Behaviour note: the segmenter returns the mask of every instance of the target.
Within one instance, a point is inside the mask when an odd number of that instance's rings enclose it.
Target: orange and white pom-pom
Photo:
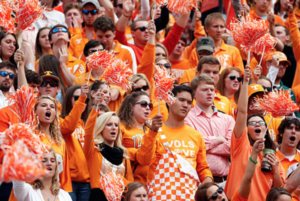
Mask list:
[[[157,99],[164,101],[171,104],[172,103],[176,100],[172,94],[171,91],[173,87],[173,84],[175,80],[174,78],[170,76],[166,69],[155,66],[156,67],[155,84],[155,95]]]
[[[109,172],[100,178],[100,179],[99,183],[100,187],[104,193],[107,200],[112,201],[120,201],[123,193],[126,186],[125,181],[122,175],[113,173],[114,172]]]
[[[25,145],[27,146],[28,150],[38,158],[40,158],[43,154],[47,152],[47,148],[49,148],[44,144],[43,144],[38,136],[32,132],[32,130],[29,126],[25,124],[19,123],[20,124],[15,124],[11,126],[6,130],[5,131],[0,133],[0,143],[1,147],[0,148],[4,150],[7,148],[11,147],[16,141],[21,140],[22,140]]]
[[[264,51],[265,58],[266,57],[267,57],[269,52],[274,48],[277,42],[277,40],[268,33],[266,33],[256,41],[252,48],[251,48],[253,52],[255,52],[257,54],[262,55]]]
[[[115,56],[111,54],[106,51],[98,51],[94,53],[87,58],[87,62],[89,69],[104,69],[106,68],[114,62],[116,58]]]
[[[251,19],[249,15],[245,17],[241,17],[240,21],[231,22],[230,26],[230,30],[232,34],[234,41],[241,44],[242,45],[246,47],[243,47],[248,49],[246,50],[250,50],[251,46],[261,37],[266,33],[267,33],[268,29],[269,29],[264,20],[259,20]]]
[[[1,0],[3,1],[0,1],[0,26],[2,26],[6,32],[10,33],[14,33],[15,29],[13,21],[13,18],[11,16],[12,12],[11,3],[5,0]]]
[[[167,7],[172,13],[181,14],[185,14],[187,13],[194,8],[198,7],[197,6],[197,0],[168,0],[168,4]]]
[[[133,73],[132,71],[127,64],[120,59],[116,58],[114,62],[108,67],[106,68],[104,73],[103,76],[106,82],[111,85],[116,85],[120,87],[125,90],[128,89],[130,89],[132,81],[128,80],[132,77]]]
[[[4,156],[2,166],[0,166],[0,180],[6,182],[17,181],[21,181],[30,182],[35,180],[39,178],[45,174],[46,170],[43,166],[41,162],[41,160],[39,160],[30,152],[26,146],[22,141],[23,140],[19,140],[13,144],[10,148],[5,151],[6,152]]]
[[[28,124],[32,124],[34,120],[34,115],[33,108],[34,110],[35,100],[34,89],[28,86],[22,86],[21,88],[17,90],[14,94],[11,94],[8,98],[8,103],[9,101],[10,108],[18,117],[20,122]]]
[[[16,12],[16,16],[15,20],[17,24],[18,30],[21,32],[25,30],[29,27],[37,20],[40,18],[43,13],[45,9],[41,6],[41,4],[39,0],[18,0],[18,8]]]
[[[257,107],[271,113],[274,118],[285,116],[299,110],[299,107],[295,104],[293,100],[291,99],[289,90],[279,90],[277,91],[273,91],[266,95],[265,94],[263,98],[256,98],[257,103],[258,103]]]

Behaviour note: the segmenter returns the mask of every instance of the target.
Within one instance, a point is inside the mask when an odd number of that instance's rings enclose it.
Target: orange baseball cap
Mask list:
[[[272,56],[277,55],[279,55],[279,62],[284,61],[286,61],[290,67],[291,63],[290,61],[289,61],[284,53],[277,51],[275,52],[271,52],[268,56],[266,60],[266,61],[270,61],[272,60]]]
[[[258,84],[252,84],[248,86],[248,99],[253,95],[260,92],[264,93],[264,87],[263,89],[262,85]]]

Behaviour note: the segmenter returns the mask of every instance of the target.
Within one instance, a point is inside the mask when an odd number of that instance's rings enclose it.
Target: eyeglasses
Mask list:
[[[58,82],[56,81],[43,81],[40,86],[41,87],[47,87],[49,83],[50,87],[58,87]]]
[[[58,32],[58,31],[67,32],[69,31],[65,28],[63,27],[59,27],[61,28],[56,28],[52,30],[53,35],[54,34]]]
[[[134,29],[134,31],[138,30],[138,29],[142,32],[146,31],[148,28],[144,26],[140,27],[138,27]]]
[[[254,121],[250,121],[249,120],[248,125],[254,126],[258,124],[260,126],[265,126],[266,125],[264,121],[257,121],[259,122]]]
[[[233,81],[237,79],[238,82],[241,82],[242,81],[242,77],[238,77],[234,75],[230,75],[228,78]]]
[[[139,101],[141,102],[137,102],[136,104],[140,104],[143,108],[146,108],[148,105],[151,111],[153,108],[153,104],[151,102],[149,103],[146,101]]]
[[[214,53],[207,50],[199,50],[198,53],[198,55],[203,55],[201,56],[208,55],[206,56],[210,55],[214,55],[212,54]]]
[[[93,53],[105,50],[103,49],[97,49],[95,50],[89,50],[89,53]]]
[[[79,98],[81,96],[77,95],[73,95],[75,103]],[[87,98],[85,102],[85,104],[88,104],[89,100],[89,98]]]
[[[150,88],[149,87],[148,85],[146,85],[142,86],[143,87],[133,89],[134,92],[141,91],[141,90],[146,91]]]
[[[272,92],[272,88],[271,87],[267,87],[263,86],[264,90],[267,90],[268,92]]]
[[[9,73],[5,71],[0,71],[0,75],[3,77],[7,77],[5,76],[9,75],[9,78],[12,79],[13,79],[15,75],[13,73]]]
[[[160,66],[161,67],[165,67],[166,69],[171,68],[171,63],[164,63],[166,64],[157,63],[156,65]]]
[[[218,194],[222,194],[224,191],[225,190],[221,187],[220,186],[217,190],[208,200],[216,200],[218,198]]]
[[[123,5],[122,4],[119,4],[116,6],[120,8],[123,9]]]
[[[84,15],[88,15],[90,13],[91,15],[95,15],[98,14],[98,10],[82,10],[82,12]]]
[[[287,120],[291,120],[295,119],[299,121],[300,123],[300,118],[290,116],[286,116],[285,119]]]

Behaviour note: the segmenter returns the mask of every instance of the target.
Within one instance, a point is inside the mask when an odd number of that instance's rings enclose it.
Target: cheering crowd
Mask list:
[[[39,0],[44,9],[41,17],[17,34],[7,31],[5,26],[1,23],[0,47],[0,201],[105,201],[163,201],[229,201],[296,201],[300,199],[300,89],[300,0],[250,0],[198,1],[196,7],[185,12],[179,12],[189,1],[169,0],[167,6],[160,0],[52,0]],[[13,162],[9,164],[9,150],[22,160],[23,153],[19,149],[25,145],[20,141],[8,147],[3,141],[8,129],[21,124],[20,115],[14,109],[17,103],[8,100],[12,95],[33,88],[34,100],[31,111],[34,115],[32,135],[37,136],[40,142],[50,148],[41,157],[41,163],[46,170],[38,179],[26,179],[26,168],[16,168]],[[245,44],[236,41],[231,23],[240,21],[245,15],[245,25],[253,19],[266,25],[270,36],[275,41],[272,48],[263,47],[263,53],[245,51]],[[92,68],[91,56],[107,51],[114,59],[125,63],[132,75],[127,82],[130,86],[126,88],[109,80],[113,74],[107,75],[103,67],[111,64],[104,59],[100,61],[101,65]],[[172,81],[170,90],[164,93],[159,89],[166,83],[156,83],[159,69]],[[273,106],[271,93],[283,97],[285,92],[287,97]],[[8,171],[21,173],[25,176],[10,181]],[[260,106],[259,100],[264,100],[266,105],[272,105],[275,113]],[[276,111],[285,110],[284,115],[275,115]],[[112,79],[122,80],[123,76],[119,74]],[[161,100],[159,96],[168,96],[170,100]],[[30,93],[20,101],[26,102]],[[288,107],[285,101],[297,109]],[[172,3],[181,2],[172,7]]]

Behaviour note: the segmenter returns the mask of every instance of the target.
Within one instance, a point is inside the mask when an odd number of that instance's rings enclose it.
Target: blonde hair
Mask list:
[[[118,118],[119,121],[119,119],[115,112],[106,112],[98,117],[96,123],[95,127],[95,131],[94,136],[95,134],[94,141],[95,146],[96,144],[96,148],[99,152],[100,151],[102,150],[99,145],[100,144],[104,142],[104,138],[103,137],[102,132],[104,129],[109,120],[114,116]],[[120,120],[118,123],[118,131],[117,138],[114,143],[114,146],[121,148],[123,151],[123,157],[127,159],[128,157],[128,152],[126,148],[122,146],[122,135],[120,125]]]
[[[166,55],[165,58],[167,59],[169,55],[168,56],[168,51],[166,47],[161,43],[156,43],[155,47],[159,47],[163,49]]]
[[[201,82],[212,85],[214,85],[214,80],[209,76],[205,74],[200,74],[202,75],[199,75],[194,78],[193,79],[191,82],[191,87],[193,91],[196,91],[197,88],[200,83]]]
[[[131,82],[132,80],[133,84],[132,84],[134,87],[134,83],[135,83],[142,79],[146,82],[149,87],[149,88],[151,92],[151,87],[150,83],[145,74],[139,73],[138,74],[134,74],[130,79]],[[132,91],[128,92],[131,93],[131,92]]]
[[[222,19],[224,22],[224,27],[226,24],[226,22],[222,14],[218,12],[214,12],[216,13],[212,13],[210,14],[205,18],[204,25],[205,28],[209,28],[211,24],[212,19]]]
[[[62,145],[63,141],[64,141],[60,130],[59,123],[59,118],[57,113],[58,109],[58,105],[55,99],[52,97],[48,95],[44,95],[40,97],[39,97],[35,105],[34,110],[36,112],[37,107],[42,99],[48,99],[52,101],[53,102],[55,106],[55,110],[56,112],[54,121],[50,124],[49,131],[50,129],[50,135],[53,140],[54,138],[54,140],[59,146]],[[37,131],[41,132],[43,131],[40,123],[38,118],[36,118],[38,122],[37,125]]]
[[[59,193],[60,187],[59,177],[58,166],[56,159],[56,157],[55,153],[52,148],[51,148],[49,152],[53,154],[54,156],[56,165],[55,170],[54,176],[52,178],[52,184],[50,188],[51,192],[55,195],[57,195]],[[42,189],[40,190],[44,189],[44,187],[41,181],[38,179],[37,181],[36,179],[32,185],[33,189]]]

